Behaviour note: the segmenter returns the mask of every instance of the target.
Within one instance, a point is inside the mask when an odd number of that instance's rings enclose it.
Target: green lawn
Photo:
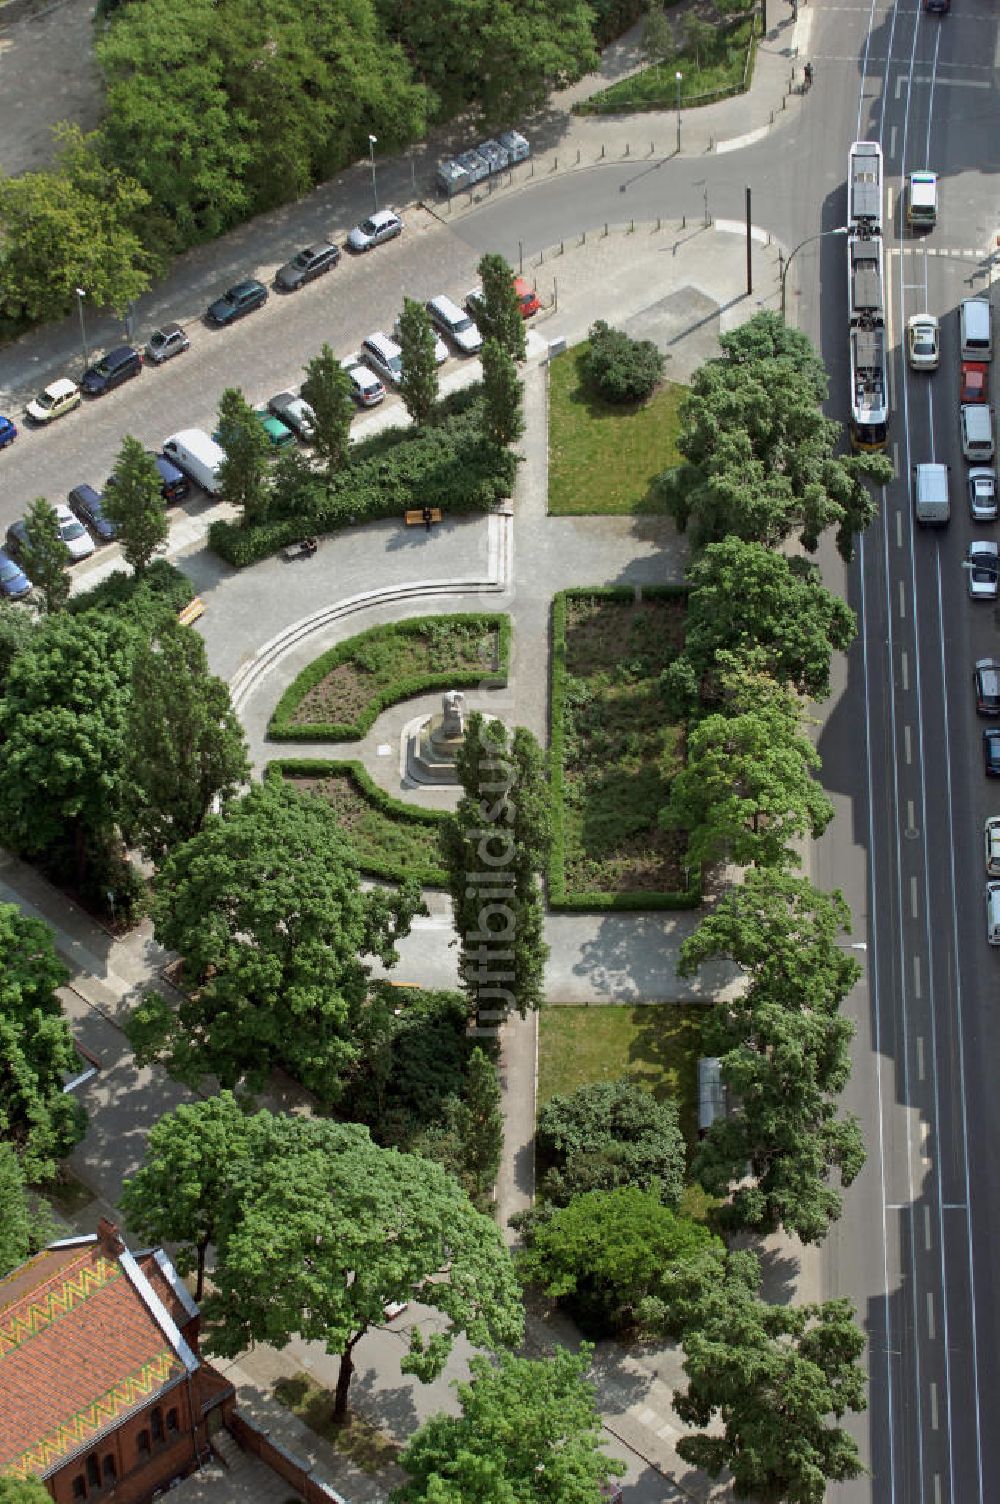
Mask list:
[[[580,1085],[625,1078],[650,1090],[656,1098],[677,1100],[681,1127],[690,1153],[697,1139],[697,1061],[701,1052],[701,1030],[705,1009],[697,1005],[665,1004],[578,1006],[551,1005],[539,1014],[538,1106],[542,1106],[553,1095],[570,1092]]]
[[[687,387],[665,381],[648,403],[636,407],[610,404],[594,396],[583,384],[580,364],[588,346],[584,342],[552,361],[549,368],[549,513],[555,515],[630,514],[664,510],[650,483],[661,473],[681,461],[675,443],[679,433],[678,407]]]
[[[714,44],[696,57],[690,49],[681,49],[667,66],[654,65],[624,79],[579,104],[574,111],[581,114],[627,113],[659,109],[674,110],[677,102],[676,71],[682,72],[681,91],[681,108],[700,102],[712,102],[704,97],[739,93],[752,82],[753,62],[746,68],[747,50],[753,38],[753,22],[748,19],[731,28],[724,25],[717,30]]]

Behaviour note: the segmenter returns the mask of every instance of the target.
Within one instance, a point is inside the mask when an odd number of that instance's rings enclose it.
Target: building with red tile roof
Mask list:
[[[82,1500],[114,1500],[118,1504],[140,1504],[207,1457],[210,1433],[222,1425],[234,1402],[234,1390],[198,1354],[199,1310],[162,1249],[130,1253],[113,1224],[102,1218],[97,1234],[63,1240],[43,1250],[0,1282],[0,1474],[41,1477],[57,1504],[75,1504]]]

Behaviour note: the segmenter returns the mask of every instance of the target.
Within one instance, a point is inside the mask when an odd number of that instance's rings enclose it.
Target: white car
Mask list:
[[[975,541],[969,545],[965,567],[967,572],[969,595],[973,600],[996,600],[998,596],[998,576],[1000,576],[1000,548],[995,541]]]
[[[1000,946],[1000,881],[992,881],[987,883],[986,892],[987,918],[987,935],[988,943],[992,946]]]
[[[1000,877],[1000,816],[991,816],[985,821],[984,830],[986,871],[989,877]]]
[[[372,407],[383,401],[385,396],[385,387],[372,370],[362,362],[358,355],[352,355],[341,360],[341,366],[351,381],[353,398],[363,407]]]
[[[55,510],[61,537],[69,553],[71,563],[75,563],[92,555],[95,551],[95,543],[89,532],[65,504],[57,504]]]
[[[996,471],[989,467],[971,467],[967,476],[970,511],[973,522],[991,522],[997,520],[998,514]]]
[[[432,321],[439,330],[450,338],[460,352],[467,355],[479,353],[482,346],[482,338],[476,325],[470,316],[447,296],[442,295],[431,299],[425,304]]]
[[[448,358],[449,352],[447,347],[443,340],[434,332],[434,356],[436,365],[442,365]],[[401,321],[398,317],[394,329],[394,338],[398,341],[400,337],[400,325]]]
[[[362,353],[365,360],[382,380],[397,386],[402,376],[402,352],[398,344],[382,331],[376,331],[362,341]]]
[[[352,251],[359,252],[367,251],[401,234],[403,229],[403,220],[393,210],[382,210],[373,214],[351,230],[347,239],[347,245]]]
[[[940,354],[940,336],[939,321],[934,315],[920,314],[911,317],[907,323],[906,343],[909,362],[913,369],[933,370],[938,367]]]
[[[78,407],[82,399],[80,390],[76,384],[68,379],[59,379],[48,386],[35,398],[26,405],[25,414],[35,424],[45,424]]]

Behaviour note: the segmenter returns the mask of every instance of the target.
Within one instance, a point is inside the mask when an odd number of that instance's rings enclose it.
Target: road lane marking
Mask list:
[[[911,729],[909,724],[905,724],[903,729],[905,758],[907,765],[911,765],[912,761]]]
[[[896,543],[898,548],[902,548],[902,517],[901,508],[895,514]]]
[[[902,686],[905,693],[909,688],[909,678],[908,655],[907,650],[901,650],[900,659]]]
[[[923,1207],[924,1221],[924,1232],[925,1250],[930,1251],[932,1247],[932,1228],[930,1210],[929,1205],[925,1203]]]
[[[940,1474],[936,1473],[933,1476],[934,1504],[942,1504],[943,1497],[942,1492],[942,1487]]]
[[[899,614],[901,618],[905,620],[906,614],[905,588],[904,583],[901,578],[898,582],[899,608]]]
[[[890,137],[888,153],[889,157],[895,157],[896,153],[897,130],[897,126],[893,124],[890,131]]]
[[[919,917],[918,882],[916,875],[911,875],[910,880],[910,896],[911,916],[915,919]]]
[[[933,1292],[929,1289],[926,1293],[928,1335],[931,1341],[934,1341],[936,1337],[935,1326],[935,1313]]]
[[[931,1428],[936,1431],[939,1427],[937,1385],[936,1381],[931,1381],[929,1388],[930,1402]]]
[[[918,1079],[922,1082],[925,1080],[925,1070],[924,1047],[923,1036],[918,1035],[916,1039]]]
[[[912,799],[907,799],[907,828],[911,830],[915,829],[916,825],[914,802]]]
[[[914,989],[914,994],[917,999],[922,998],[921,963],[920,956],[913,956],[913,963]]]

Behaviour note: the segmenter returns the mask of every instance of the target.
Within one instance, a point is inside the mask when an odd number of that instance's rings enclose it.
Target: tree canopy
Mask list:
[[[247,524],[262,519],[267,509],[270,448],[267,436],[253,409],[238,388],[226,388],[220,399],[218,413],[218,433],[225,455],[219,471],[221,494],[228,503],[241,509],[243,522]]]
[[[313,410],[313,445],[318,456],[325,464],[330,477],[347,464],[350,437],[350,424],[355,411],[350,380],[328,343],[324,342],[319,353],[307,363],[300,394]]]
[[[427,309],[418,301],[404,296],[403,309],[399,322],[398,338],[402,354],[402,372],[398,388],[412,421],[419,426],[427,424],[433,415],[438,397],[438,378],[435,351],[435,336]]]
[[[630,1186],[656,1191],[663,1204],[675,1207],[683,1189],[685,1166],[685,1144],[679,1128],[676,1103],[670,1099],[659,1102],[647,1091],[624,1080],[583,1085],[569,1094],[552,1096],[539,1113],[536,1142],[540,1162],[547,1167],[543,1183],[545,1199],[560,1206],[584,1192]]]
[[[146,450],[138,439],[128,434],[123,441],[116,460],[114,473],[105,490],[104,507],[109,520],[115,524],[122,553],[127,563],[140,575],[147,569],[154,555],[167,541],[169,529],[162,492],[162,482],[154,455]]]
[[[24,1169],[11,1142],[0,1139],[0,1279],[58,1235],[55,1223],[48,1205],[43,1201],[36,1202],[29,1196]]]
[[[64,608],[70,596],[71,585],[68,567],[70,556],[68,547],[63,540],[55,508],[42,496],[32,502],[25,517],[25,537],[21,552],[21,559],[26,573],[39,594],[40,604],[48,615]]]
[[[526,337],[514,283],[514,271],[503,256],[497,253],[485,253],[477,266],[482,288],[482,299],[475,311],[475,321],[485,341],[495,341],[515,362],[525,359]]]

